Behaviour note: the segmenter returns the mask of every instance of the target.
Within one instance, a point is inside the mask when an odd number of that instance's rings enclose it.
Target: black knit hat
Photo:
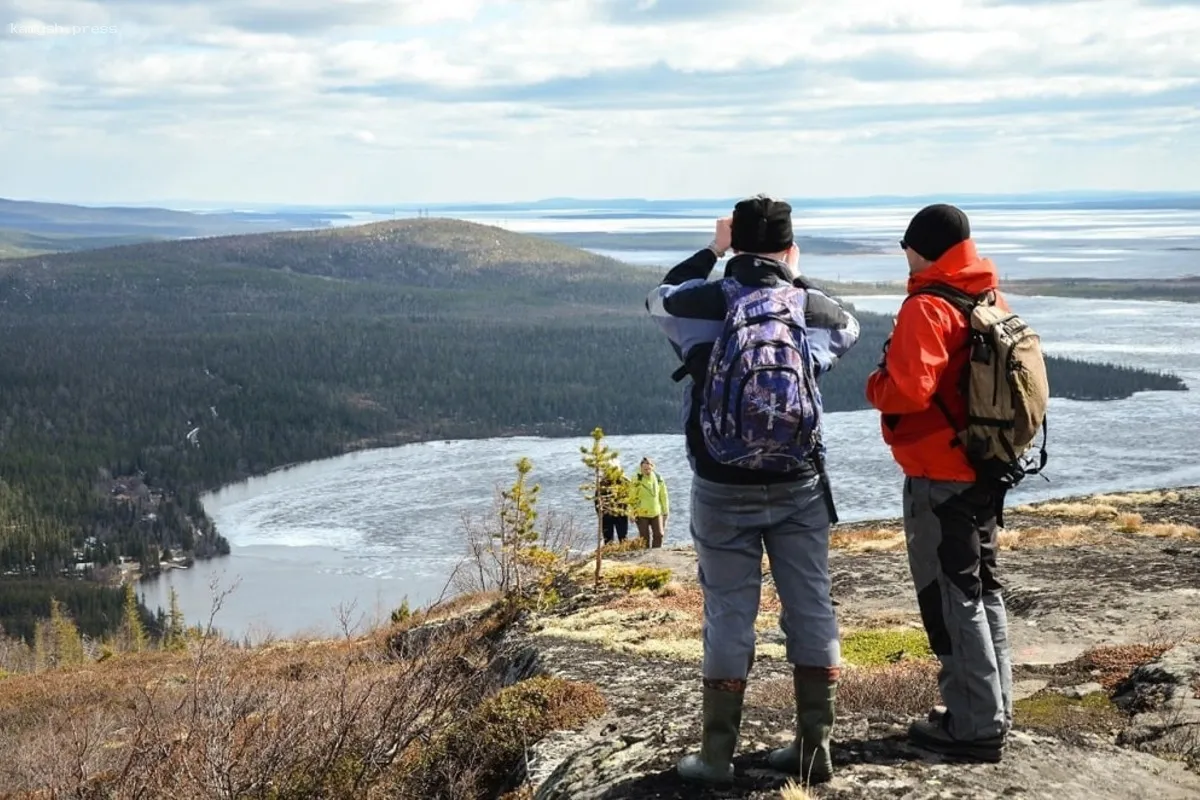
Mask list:
[[[948,204],[934,204],[921,209],[912,219],[901,242],[902,247],[913,250],[919,255],[930,261],[936,261],[954,246],[969,239],[971,235],[969,221],[965,213],[956,207]]]
[[[763,194],[738,202],[733,212],[731,245],[734,250],[754,254],[774,254],[789,249],[793,243],[792,208],[787,202],[770,198]]]

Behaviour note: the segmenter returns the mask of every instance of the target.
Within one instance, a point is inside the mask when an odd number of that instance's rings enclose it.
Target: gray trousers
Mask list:
[[[950,735],[957,739],[973,740],[998,736],[1012,724],[1012,659],[1007,633],[1007,617],[996,569],[997,541],[997,491],[978,484],[907,478],[903,489],[904,519],[908,557],[923,623],[932,649],[941,664],[939,683]]]
[[[788,660],[796,666],[832,667],[840,664],[840,641],[832,600],[828,564],[830,520],[822,488],[817,479],[789,484],[738,486],[713,483],[694,477],[691,496],[691,532],[698,558],[699,579],[704,595],[704,651],[703,678],[711,680],[746,680],[755,655],[755,622],[759,612],[764,545],[782,608],[780,624],[785,635]]]

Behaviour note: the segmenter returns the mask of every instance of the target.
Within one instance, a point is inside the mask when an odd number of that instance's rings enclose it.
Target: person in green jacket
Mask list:
[[[635,490],[633,512],[640,537],[646,541],[647,547],[660,548],[665,537],[669,508],[668,490],[665,482],[654,469],[654,461],[648,457],[644,457],[640,463],[640,468],[633,481]]]

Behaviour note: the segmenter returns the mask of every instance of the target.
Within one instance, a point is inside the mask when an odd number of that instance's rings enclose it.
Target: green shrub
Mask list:
[[[640,566],[613,572],[605,577],[606,582],[611,586],[629,591],[634,591],[644,589],[655,591],[660,589],[668,583],[671,577],[671,569]]]
[[[409,603],[406,596],[399,607],[391,613],[391,622],[394,624],[402,623],[408,620],[412,615]]]

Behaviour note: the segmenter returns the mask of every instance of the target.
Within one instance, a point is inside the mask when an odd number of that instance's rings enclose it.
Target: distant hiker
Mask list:
[[[632,512],[641,538],[645,540],[647,547],[660,548],[664,539],[667,519],[669,515],[669,503],[668,492],[665,480],[655,471],[653,460],[645,456],[640,463],[638,473],[633,477],[634,501]]]
[[[924,626],[941,666],[939,682],[943,706],[909,728],[910,743],[935,752],[987,762],[999,762],[1013,711],[1011,657],[1002,587],[996,572],[997,532],[1006,489],[1030,471],[1019,461],[1043,421],[1048,389],[1039,342],[1032,330],[1008,311],[993,263],[978,256],[966,214],[953,206],[938,204],[924,208],[912,218],[901,244],[909,265],[908,291],[877,369],[868,377],[867,398],[882,414],[882,434],[904,474],[903,509],[909,562]]]
[[[673,268],[648,298],[647,307],[683,362],[674,379],[691,378],[685,430],[688,455],[693,471],[691,528],[704,595],[702,743],[699,754],[683,757],[677,768],[684,779],[714,783],[731,782],[745,689],[755,654],[755,624],[760,601],[764,544],[783,610],[780,619],[793,669],[797,711],[796,742],[769,755],[773,767],[820,782],[832,774],[829,746],[840,667],[840,646],[828,568],[829,530],[835,515],[824,463],[821,400],[816,381],[858,340],[859,323],[837,303],[799,278],[789,203],[760,196],[738,202],[731,217],[717,221],[714,242]],[[719,282],[706,282],[711,270],[731,247],[735,253]]]
[[[597,512],[602,517],[602,533],[604,544],[614,543],[614,535],[617,542],[624,542],[628,536],[629,513],[628,500],[628,480],[618,465],[616,469],[617,474],[610,479],[602,479],[594,504]]]

